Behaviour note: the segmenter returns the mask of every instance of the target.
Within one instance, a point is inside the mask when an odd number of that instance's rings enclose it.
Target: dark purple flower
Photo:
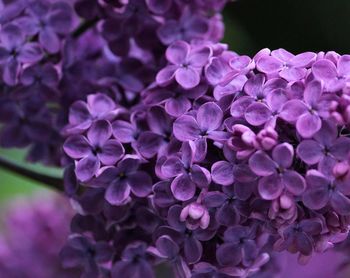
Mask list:
[[[329,204],[338,214],[343,215],[350,215],[350,200],[346,196],[349,192],[340,186],[337,186],[336,181],[332,180],[316,170],[309,170],[306,175],[306,180],[308,188],[303,195],[303,201],[305,205],[311,209],[318,210],[323,208]]]
[[[65,268],[69,268],[80,267],[84,269],[84,273],[85,277],[97,277],[100,272],[100,267],[99,265],[109,261],[111,259],[113,252],[112,247],[108,243],[104,242],[94,242],[85,237],[78,235],[73,234],[69,238],[66,244],[61,251],[60,255],[62,259],[62,263]]]
[[[272,160],[269,155],[262,151],[258,151],[249,158],[249,165],[251,169],[256,175],[261,176],[258,187],[260,195],[267,200],[272,200],[278,198],[282,193],[284,189],[295,195],[299,195],[302,194],[306,186],[304,178],[300,174],[293,170],[288,170],[292,165],[294,157],[294,149],[289,143],[282,143],[275,147],[272,152]]]
[[[211,49],[205,46],[192,48],[189,44],[184,41],[177,41],[172,44],[167,48],[166,55],[167,59],[171,64],[162,69],[157,75],[156,80],[158,84],[164,86],[169,84],[175,79],[177,83],[186,89],[191,89],[197,86],[200,82],[200,80],[202,69],[208,61],[208,60],[211,55]]]
[[[304,93],[304,101],[295,99],[288,101],[283,105],[280,117],[288,122],[295,124],[298,132],[301,136],[305,138],[309,138],[313,136],[316,132],[320,130],[322,125],[322,118],[328,115],[327,107],[328,105],[328,101],[322,98],[323,91],[322,90],[322,84],[318,81],[314,80],[307,84]]]
[[[322,128],[313,136],[313,140],[311,139],[307,140],[303,140],[298,146],[296,151],[298,156],[306,163],[310,165],[318,164],[318,168],[322,173],[331,175],[334,166],[337,160],[344,160],[347,156],[350,151],[350,139],[346,137],[338,137],[337,127],[331,122],[322,121]]]
[[[192,14],[188,8],[185,8],[180,18],[176,20],[171,19],[166,21],[157,31],[158,36],[162,43],[168,45],[176,41],[182,40],[189,42],[194,39],[205,39],[209,30],[209,26],[208,19],[198,14]]]
[[[236,225],[240,222],[241,216],[241,212],[243,208],[243,202],[239,199],[238,199],[233,186],[228,187],[224,187],[223,192],[217,191],[211,191],[204,195],[204,203],[207,207],[212,208],[217,208],[215,216],[218,223],[224,225],[228,227]],[[245,186],[243,183],[238,186]]]
[[[281,234],[282,238],[278,240],[275,244],[275,249],[279,251],[284,250],[288,250],[294,253],[300,252],[301,256],[300,259],[302,261],[312,254],[315,247],[315,242],[313,236],[319,235],[322,230],[322,225],[319,219],[315,218],[316,219],[305,219],[299,222],[297,222],[286,227],[281,228]]]
[[[211,181],[211,176],[209,171],[205,168],[193,163],[195,156],[196,151],[196,147],[194,143],[190,141],[191,142],[184,142],[181,149],[182,153],[181,159],[177,157],[171,157],[165,160],[161,167],[161,173],[164,178],[175,178],[171,183],[171,189],[172,193],[177,200],[186,201],[192,198],[194,195],[197,187],[200,188],[207,188]]]
[[[206,241],[212,238],[215,234],[216,230],[214,229],[206,229],[204,230],[199,228],[193,231],[187,229],[185,223],[180,220],[180,217],[182,209],[181,205],[174,205],[169,209],[168,213],[167,220],[170,226],[168,229],[171,234],[175,233],[176,237],[180,238],[183,245],[184,258],[186,262],[191,264],[199,261],[202,256],[203,252],[203,247],[201,241]]]
[[[241,263],[248,266],[255,260],[258,255],[258,249],[257,245],[255,241],[255,234],[254,230],[248,227],[240,226],[234,226],[227,229],[224,234],[224,243],[217,248],[216,255],[218,262],[221,266],[235,266]]]
[[[43,48],[50,53],[57,53],[60,49],[60,44],[61,44],[59,35],[66,35],[71,31],[73,22],[73,11],[71,6],[67,3],[58,1],[54,3],[50,3],[40,0],[30,4],[27,9],[29,13],[29,16],[21,17],[17,21],[20,26],[24,26],[25,32],[29,35],[34,35],[38,34],[39,41]]]
[[[146,91],[146,96],[145,103],[155,105],[164,104],[165,111],[171,116],[178,117],[182,115],[188,111],[192,107],[191,101],[198,98],[202,96],[207,92],[208,86],[204,83],[200,83],[199,85],[189,90],[184,90],[181,86],[167,87],[159,87],[151,88]]]
[[[75,170],[77,177],[80,181],[86,181],[92,178],[97,172],[102,165],[113,165],[123,157],[125,150],[119,141],[114,139],[110,139],[112,134],[112,128],[108,121],[102,120],[98,121],[94,122],[87,132],[87,137],[80,135],[75,135],[68,137],[63,146],[64,150],[71,158],[79,160],[76,165],[76,170]]]
[[[111,273],[112,278],[127,277],[140,277],[151,278],[155,277],[153,271],[152,267],[147,259],[147,245],[143,242],[135,242],[135,243],[128,245],[123,252],[121,260],[115,263],[112,268]]]
[[[108,167],[104,169],[102,173],[98,175],[96,179],[92,181],[92,185],[106,188],[105,198],[110,204],[119,206],[123,205],[129,201],[131,192],[138,197],[144,197],[148,196],[151,192],[152,188],[152,180],[150,176],[145,172],[138,169],[140,165],[140,160],[137,156],[131,155],[126,155],[117,165],[116,167]]]
[[[99,120],[106,120],[110,121],[117,117],[123,110],[122,108],[118,107],[112,99],[106,95],[101,93],[90,95],[87,96],[87,101],[77,101],[72,104],[70,108],[69,115],[69,124],[66,128],[66,132],[69,134],[81,133],[88,129],[94,121]]]
[[[31,96],[37,94],[41,95],[49,99],[52,99],[58,96],[59,94],[57,87],[59,80],[58,72],[55,67],[51,64],[46,64],[42,66],[40,65],[35,65],[25,68],[20,76],[20,82],[25,86],[24,93]]]
[[[3,78],[5,82],[9,85],[15,85],[17,81],[17,76],[22,62],[23,63],[35,63],[42,59],[43,55],[41,50],[40,45],[34,42],[26,42],[25,37],[21,29],[16,25],[11,23],[4,26],[3,27],[0,34],[0,62],[4,67],[3,74]]]
[[[197,156],[195,160],[198,161],[202,160],[206,155],[207,150],[207,146],[206,137],[213,140],[220,139],[226,136],[226,133],[217,130],[221,127],[223,117],[223,113],[219,106],[212,102],[208,102],[199,107],[196,117],[189,115],[184,115],[180,117],[174,122],[173,127],[173,132],[175,137],[179,140],[183,142],[190,141],[195,141],[197,146],[196,155]]]

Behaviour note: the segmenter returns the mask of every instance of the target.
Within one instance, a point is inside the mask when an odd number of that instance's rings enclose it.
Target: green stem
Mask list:
[[[58,191],[63,191],[63,179],[43,174],[33,171],[14,162],[0,156],[0,168],[7,170],[13,173],[27,178],[32,180],[46,185],[53,189],[57,190]]]

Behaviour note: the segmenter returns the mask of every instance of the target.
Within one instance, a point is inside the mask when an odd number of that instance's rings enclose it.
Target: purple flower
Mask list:
[[[228,187],[224,187],[223,192],[217,191],[212,191],[205,194],[203,203],[210,208],[217,208],[215,216],[216,220],[220,224],[228,227],[236,225],[240,222],[242,209],[243,209],[243,202],[237,198],[235,191],[235,187],[232,186]],[[242,183],[238,186],[244,186]]]
[[[17,25],[11,23],[4,26],[3,27],[0,34],[0,63],[4,65],[3,74],[3,78],[5,82],[9,85],[15,85],[17,81],[17,76],[22,62],[23,63],[35,63],[42,59],[43,55],[41,50],[40,45],[34,42],[26,42],[25,36],[21,30]]]
[[[108,243],[102,242],[94,242],[80,235],[74,235],[74,234],[69,237],[66,244],[61,251],[60,255],[62,259],[62,263],[65,268],[83,267],[84,273],[87,277],[91,277],[98,276],[100,271],[100,266],[99,265],[109,261],[111,258],[113,253],[112,248]]]
[[[198,262],[202,256],[203,252],[203,247],[201,241],[208,241],[215,235],[216,229],[208,229],[210,228],[204,230],[199,228],[193,231],[187,229],[185,223],[180,220],[180,216],[183,208],[178,205],[174,205],[169,209],[168,213],[167,220],[170,226],[167,230],[169,234],[173,234],[176,238],[180,238],[183,245],[184,258],[186,262],[192,264]]]
[[[72,104],[70,108],[69,115],[69,124],[66,128],[66,133],[71,134],[81,133],[88,129],[94,121],[99,120],[106,120],[110,121],[117,117],[118,114],[122,112],[123,109],[119,108],[111,98],[106,95],[101,93],[90,95],[87,96],[87,102],[81,101],[77,101]]]
[[[307,257],[311,255],[315,247],[315,242],[313,236],[319,235],[322,230],[322,225],[319,219],[315,218],[316,219],[305,219],[297,223],[292,224],[286,227],[281,228],[281,232],[282,238],[278,240],[275,244],[274,248],[278,251],[285,250],[289,250],[293,252],[300,252],[301,256],[300,259],[303,260],[303,257]]]
[[[231,128],[229,125],[229,121],[225,122],[227,130],[231,132],[231,136],[228,140],[227,143],[230,148],[236,152],[236,155],[235,155],[237,159],[245,159],[249,157],[255,150],[255,148],[254,144],[256,136],[254,132],[248,127],[244,125],[240,124],[234,124]]]
[[[139,170],[140,163],[140,159],[136,156],[132,155],[126,155],[117,165],[116,167],[108,167],[104,169],[102,173],[97,176],[97,178],[92,181],[92,186],[102,187],[106,188],[105,198],[110,204],[119,206],[123,205],[129,201],[131,192],[136,196],[141,198],[147,196],[151,193],[152,187],[152,179],[146,172]]]
[[[258,188],[259,192],[263,199],[270,200],[278,198],[282,193],[284,189],[295,195],[301,195],[305,189],[306,186],[304,178],[300,174],[293,170],[288,170],[292,166],[294,155],[294,149],[289,143],[282,143],[275,147],[272,152],[272,160],[269,155],[262,151],[258,151],[251,156],[249,160],[249,165],[251,169],[256,175],[261,176]]]
[[[207,92],[208,86],[204,83],[200,83],[199,85],[189,90],[184,90],[181,86],[169,87],[164,88],[160,87],[151,88],[146,91],[146,96],[145,103],[148,104],[155,105],[164,104],[165,111],[171,116],[178,117],[182,115],[188,111],[192,106],[191,101],[198,98],[202,96]]]
[[[147,254],[147,245],[143,242],[135,242],[135,243],[128,245],[123,252],[121,260],[115,263],[111,271],[112,278],[125,277],[134,277],[132,276],[140,277],[151,278],[155,277],[153,271],[152,267],[148,261]]]
[[[184,41],[177,41],[172,44],[167,48],[166,55],[167,59],[171,64],[162,69],[157,75],[156,79],[158,84],[164,86],[169,84],[175,79],[177,83],[186,89],[191,89],[197,86],[200,82],[200,80],[202,69],[208,61],[208,60],[211,55],[211,49],[205,46],[191,49],[190,45]]]
[[[87,137],[80,135],[75,135],[68,137],[63,146],[65,152],[73,159],[80,159],[77,163],[75,172],[79,180],[86,181],[92,178],[97,172],[102,165],[114,165],[117,161],[121,159],[125,152],[123,147],[119,141],[110,138],[112,134],[112,128],[108,121],[102,120],[94,122],[87,132]]]
[[[248,266],[253,262],[258,255],[258,249],[255,240],[255,234],[254,230],[248,227],[240,226],[234,226],[227,229],[224,234],[224,244],[220,245],[216,252],[217,262],[222,266],[235,266],[241,263]]]
[[[249,79],[244,86],[244,91],[249,96],[242,96],[232,103],[231,108],[231,114],[235,119],[244,116],[248,123],[255,126],[259,126],[271,119],[271,122],[278,115],[281,110],[283,104],[288,100],[284,89],[286,85],[282,79],[271,79],[265,83],[265,77],[261,74],[257,74]]]
[[[284,78],[288,81],[296,81],[302,79],[306,74],[306,68],[311,66],[316,59],[316,54],[311,52],[306,52],[295,56],[289,52],[283,49],[278,49],[271,52],[271,56],[267,55],[262,56],[257,62],[257,69],[262,72],[268,74],[274,74],[278,73],[280,77]]]
[[[311,209],[316,210],[322,209],[329,204],[338,214],[343,215],[350,215],[350,199],[344,195],[349,194],[348,190],[344,191],[345,190],[341,186],[337,186],[336,182],[328,177],[325,176],[321,173],[316,170],[309,170],[306,175],[306,180],[308,187],[306,191],[303,195],[303,201],[305,205]]]
[[[178,275],[178,277],[187,277],[191,275],[190,270],[180,254],[180,249],[178,245],[171,237],[167,235],[163,235],[157,239],[155,243],[155,247],[152,246],[147,248],[147,252],[154,256],[171,263],[173,270],[175,275]]]
[[[20,26],[24,26],[24,29],[28,35],[34,35],[38,34],[39,41],[43,48],[50,53],[57,53],[60,49],[60,39],[59,35],[65,35],[71,32],[73,20],[73,11],[71,6],[67,3],[58,1],[52,4],[39,0],[30,4],[27,9],[29,13],[29,16],[21,17],[17,21]]]
[[[209,24],[208,19],[198,14],[192,14],[189,9],[185,8],[181,16],[178,20],[171,19],[166,21],[157,31],[157,34],[162,43],[169,45],[174,42],[181,40],[189,42],[194,39],[203,39],[206,37],[209,30]]]
[[[334,92],[340,90],[346,85],[346,82],[349,77],[350,59],[350,55],[344,55],[339,58],[336,65],[330,60],[324,59],[319,60],[313,64],[312,68],[312,72],[316,79],[323,81],[323,82],[327,91]]]
[[[154,106],[148,111],[147,116],[147,122],[151,130],[140,133],[135,144],[135,147],[140,154],[146,158],[150,158],[156,155],[156,154],[161,155],[166,152],[166,148],[172,139],[171,136],[172,119],[168,116],[163,108],[158,106]],[[115,133],[120,132],[114,125]]]
[[[304,101],[296,99],[291,100],[286,102],[282,108],[281,112],[280,117],[290,123],[295,123],[297,131],[301,136],[305,138],[309,138],[313,136],[316,132],[320,130],[322,125],[322,118],[326,116],[328,112],[327,109],[328,102],[322,98],[323,91],[322,90],[322,84],[318,81],[314,80],[307,84],[304,93]]]
[[[327,174],[332,174],[332,170],[337,160],[344,160],[347,156],[350,151],[350,139],[346,137],[338,137],[337,127],[331,122],[322,121],[322,128],[312,137],[315,139],[304,140],[299,144],[296,151],[298,156],[306,163],[310,165],[318,164],[318,168],[322,173]]]
[[[49,99],[52,99],[58,96],[59,93],[56,87],[57,87],[59,80],[58,71],[50,64],[46,64],[42,66],[40,65],[36,65],[30,66],[24,69],[20,77],[20,82],[25,86],[24,93],[31,95],[39,94]]]
[[[184,115],[180,117],[174,122],[173,127],[173,132],[175,137],[179,140],[183,142],[190,141],[195,141],[197,149],[196,157],[195,161],[199,161],[205,158],[207,151],[207,145],[206,138],[214,140],[221,139],[227,134],[218,130],[221,126],[223,117],[223,113],[219,106],[212,102],[208,102],[199,107],[196,117],[189,115]]]
[[[186,223],[186,227],[190,230],[195,230],[198,228],[204,229],[208,228],[210,221],[210,216],[208,210],[201,204],[197,202],[193,202],[183,208],[180,215],[180,220]]]
[[[171,190],[173,195],[177,200],[184,201],[190,200],[194,195],[197,187],[200,188],[207,188],[211,181],[211,176],[209,171],[205,168],[193,163],[194,157],[195,159],[196,147],[193,142],[184,142],[181,149],[182,153],[181,159],[177,157],[173,157],[167,158],[164,162],[161,167],[161,173],[164,178],[174,178],[171,184]]]

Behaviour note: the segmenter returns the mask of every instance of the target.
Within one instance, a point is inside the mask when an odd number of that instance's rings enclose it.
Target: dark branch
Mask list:
[[[95,18],[91,20],[85,21],[79,26],[77,28],[72,34],[73,39],[74,38],[77,38],[81,36],[84,33],[95,25],[99,20],[98,16],[97,18],[96,16]]]
[[[64,191],[63,183],[63,179],[43,174],[30,170],[7,159],[0,156],[0,168],[5,169],[14,173],[15,174],[25,177],[32,180],[46,185],[53,189],[60,191]]]

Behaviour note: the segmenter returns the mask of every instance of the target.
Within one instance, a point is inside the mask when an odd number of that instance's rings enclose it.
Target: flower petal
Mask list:
[[[199,71],[191,67],[181,67],[177,69],[175,73],[175,78],[179,85],[180,85],[185,89],[191,89],[199,85],[200,81],[200,76]]]
[[[217,162],[216,162],[212,165],[211,170],[212,178],[214,182],[220,185],[225,185],[223,186],[231,185],[234,181],[233,169],[233,165],[230,163],[226,161],[219,161]]]
[[[223,113],[219,106],[213,102],[208,102],[204,104],[198,109],[197,116],[197,121],[201,130],[209,132],[215,130],[220,127],[223,117]]]
[[[91,153],[91,147],[89,143],[85,137],[81,135],[74,135],[69,137],[68,137],[63,146],[64,152],[69,156],[74,159],[79,159],[84,157]]]
[[[173,132],[176,138],[181,141],[186,142],[184,141],[194,140],[200,137],[201,130],[200,129],[196,120],[191,116],[183,115],[176,120],[173,125]]]
[[[181,175],[176,177],[171,184],[171,190],[175,198],[180,201],[185,201],[190,200],[194,196],[196,188],[196,186],[191,180],[187,174],[183,174]]]
[[[105,193],[105,197],[106,201],[112,205],[120,206],[118,205],[124,205],[125,203],[128,199],[130,195],[130,190],[131,192],[130,186],[125,182],[121,182],[117,180],[111,184],[107,189]]]
[[[190,51],[190,45],[184,41],[176,41],[169,46],[166,51],[166,57],[168,61],[176,65],[180,65],[184,63]]]
[[[279,71],[283,68],[283,63],[279,60],[271,56],[262,56],[257,62],[257,69],[262,72],[265,73],[270,74],[275,73]]]
[[[190,237],[186,237],[184,243],[184,256],[187,263],[192,264],[198,262],[202,256],[203,249],[202,245],[199,240],[198,240],[192,236]]]
[[[280,117],[286,121],[289,122],[293,123],[294,122],[302,115],[307,111],[307,107],[306,106],[302,101],[295,99],[296,100],[291,100],[287,102],[283,105],[282,110],[280,114]]]
[[[101,162],[105,165],[113,165],[118,161],[121,159],[125,152],[124,148],[121,143],[117,140],[108,140],[104,145],[102,149],[102,152],[97,154]]]
[[[112,127],[114,137],[120,141],[122,143],[129,143],[134,141],[136,133],[133,126],[128,122],[119,120],[113,122]]]
[[[292,145],[288,143],[283,143],[278,145],[273,149],[272,156],[273,160],[282,167],[284,168],[288,168],[292,165],[294,156],[294,150]]]
[[[93,147],[98,146],[102,148],[103,146],[111,136],[112,134],[112,129],[111,124],[107,121],[103,120],[99,120],[99,121],[94,122],[89,129],[87,133],[87,137],[89,141]]]
[[[271,111],[270,110],[265,104],[259,103],[251,103],[253,104],[249,105],[245,111],[245,118],[249,124],[253,125],[254,126],[259,126],[267,122],[272,115]]]
[[[337,70],[335,65],[330,61],[326,59],[321,59],[313,64],[312,68],[312,72],[316,79],[328,82],[333,79],[337,77]]]
[[[324,208],[327,204],[330,198],[330,195],[328,191],[328,189],[329,188],[321,186],[323,187],[318,187],[312,188],[304,193],[302,197],[303,203],[309,208],[313,210],[318,210]]]
[[[261,151],[258,151],[252,155],[249,160],[249,165],[251,169],[256,175],[263,176],[268,176],[276,172],[276,168],[277,166],[275,163],[265,152]]]
[[[301,175],[294,171],[292,171],[288,170],[290,171],[285,171],[282,176],[282,182],[284,186],[288,189],[288,191],[295,195],[300,195],[305,191],[306,185],[304,178]]]
[[[258,185],[258,190],[261,197],[266,200],[273,200],[277,198],[281,195],[282,192],[284,187],[283,186],[281,178],[276,174],[274,174],[269,176],[261,178]]]
[[[305,112],[297,121],[296,126],[297,130],[301,136],[305,138],[309,138],[313,136],[316,132],[320,130],[322,125],[322,122],[319,116],[314,114],[306,113]]]
[[[90,155],[88,155],[80,160],[76,165],[75,174],[76,172],[77,179],[83,182],[87,181],[93,177],[97,172],[100,167],[100,163],[96,156]]]
[[[339,191],[337,190],[335,190],[331,195],[330,203],[334,210],[341,215],[350,215],[350,201],[348,197],[347,197]]]
[[[170,65],[168,66],[167,66],[158,72],[156,79],[157,84],[162,85],[160,86],[165,86],[171,83],[175,76],[175,72],[176,72],[178,68],[179,67],[174,65]]]
[[[322,146],[317,142],[313,140],[303,140],[298,146],[296,150],[297,154],[303,161],[309,165],[313,165],[319,162],[323,157],[324,156]]]
[[[151,178],[146,172],[142,171],[136,171],[138,172],[129,175],[128,178],[128,183],[131,188],[132,193],[138,197],[145,197],[149,195],[151,193],[152,189],[152,180]]]

